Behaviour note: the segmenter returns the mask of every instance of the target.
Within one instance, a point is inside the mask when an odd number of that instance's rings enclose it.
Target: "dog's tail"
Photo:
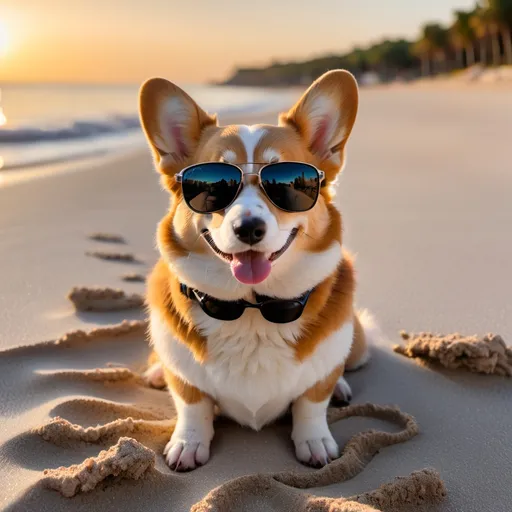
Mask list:
[[[346,371],[354,371],[359,369],[366,365],[370,359],[371,355],[370,347],[378,342],[382,336],[380,329],[374,318],[368,310],[360,310],[354,316],[354,335],[353,344],[349,355],[344,366]]]

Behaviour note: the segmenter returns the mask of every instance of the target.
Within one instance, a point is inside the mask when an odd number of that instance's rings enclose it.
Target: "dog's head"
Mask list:
[[[158,236],[159,250],[183,282],[215,296],[229,300],[246,296],[251,290],[263,295],[294,297],[317,284],[334,271],[341,258],[341,216],[332,204],[331,186],[344,164],[346,143],[355,120],[358,102],[358,92],[355,80],[350,73],[340,70],[327,73],[315,82],[289,112],[280,116],[278,126],[264,125],[245,126],[241,125],[218,126],[217,119],[200,108],[189,95],[170,82],[159,78],[149,80],[141,87],[140,108],[141,121],[164,185],[172,194],[171,210],[160,224]],[[184,203],[181,186],[175,178],[178,172],[191,164],[221,161],[236,164],[246,173],[241,191],[232,204],[223,211],[210,214],[195,213]],[[262,164],[279,161],[307,162],[326,173],[320,195],[314,207],[307,212],[293,213],[280,210],[270,202],[259,184],[257,173]]]

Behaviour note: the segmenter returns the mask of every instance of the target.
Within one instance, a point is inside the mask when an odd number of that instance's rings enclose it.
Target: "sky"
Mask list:
[[[346,51],[356,45],[365,45],[385,37],[417,37],[422,23],[429,21],[450,22],[453,9],[469,9],[476,0],[259,0],[255,1],[239,0],[0,0],[0,81],[30,82],[138,83],[151,76],[164,76],[179,83],[199,83],[226,78],[236,66],[263,65],[274,60],[284,61]]]

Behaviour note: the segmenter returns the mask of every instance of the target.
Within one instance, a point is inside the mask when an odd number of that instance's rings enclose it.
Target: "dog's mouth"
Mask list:
[[[263,252],[251,250],[238,253],[229,254],[222,251],[217,247],[209,230],[203,230],[202,235],[205,240],[218,257],[229,263],[234,277],[240,282],[244,284],[257,284],[265,280],[270,275],[272,263],[282,256],[290,246],[297,235],[299,230],[298,228],[293,228],[290,233],[287,240],[281,249],[268,255]]]

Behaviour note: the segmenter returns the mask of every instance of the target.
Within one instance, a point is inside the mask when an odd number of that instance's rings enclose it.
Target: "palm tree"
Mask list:
[[[497,33],[500,31],[504,47],[506,62],[507,63],[512,65],[512,0],[486,0],[487,7],[494,21],[494,29],[496,33],[496,40],[497,38]]]
[[[438,23],[429,23],[423,26],[423,39],[425,39],[428,45],[435,64],[436,72],[445,72],[446,55],[449,41],[448,30],[444,28]]]
[[[459,67],[464,67],[463,60],[463,51],[465,52],[466,58],[466,65],[469,67],[473,65],[475,60],[473,41],[474,41],[474,32],[470,22],[472,16],[472,12],[460,11],[455,11],[455,21],[453,25],[450,29],[450,38],[456,49],[457,53]]]
[[[499,37],[499,27],[498,16],[496,12],[488,7],[490,1],[486,0],[487,6],[482,7],[482,6],[477,7],[477,14],[480,19],[480,24],[481,22],[483,31],[485,26],[485,32],[490,35],[492,54],[492,65],[499,66],[501,62],[501,55]]]
[[[453,46],[455,50],[456,56],[456,67],[463,68],[464,66],[463,54],[464,44],[459,33],[458,32],[454,23],[450,28],[450,39]]]
[[[421,72],[422,76],[429,76],[431,72],[431,65],[430,58],[431,60],[430,49],[430,45],[426,39],[423,37],[415,42],[411,48],[412,54],[419,58],[421,61]]]
[[[487,63],[487,51],[488,45],[489,25],[489,21],[487,11],[479,5],[477,5],[471,16],[470,23],[475,35],[479,42],[479,48],[480,62],[484,67]]]

